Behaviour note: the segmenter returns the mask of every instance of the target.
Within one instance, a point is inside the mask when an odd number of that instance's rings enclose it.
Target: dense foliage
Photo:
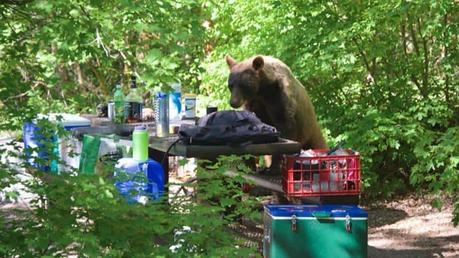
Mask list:
[[[212,28],[210,33],[214,51],[206,58],[206,70],[202,90],[220,99],[227,99],[228,92],[214,90],[224,88],[227,74],[223,56],[228,52],[240,60],[256,54],[272,55],[284,61],[305,86],[311,96],[323,126],[329,134],[329,142],[332,146],[337,140],[346,139],[347,145],[361,152],[364,166],[365,197],[390,196],[412,189],[428,190],[437,194],[446,191],[456,199],[456,212],[459,208],[457,181],[459,180],[458,131],[459,127],[458,34],[459,5],[453,1],[398,1],[237,1],[216,4],[212,9]],[[457,215],[454,221],[459,222]]]
[[[195,182],[184,184],[187,188],[199,188],[199,195],[185,195],[181,192],[171,191],[169,198],[151,201],[144,205],[136,203],[129,203],[119,194],[114,185],[116,177],[112,177],[114,169],[112,164],[99,171],[98,175],[78,175],[69,171],[56,175],[41,172],[27,167],[29,172],[33,171],[33,178],[23,182],[29,191],[35,194],[25,209],[9,209],[8,213],[2,213],[0,225],[3,229],[0,233],[0,256],[5,257],[66,257],[77,254],[83,257],[198,257],[246,257],[257,252],[255,243],[247,247],[247,240],[232,230],[237,219],[242,216],[260,221],[260,211],[254,208],[256,204],[253,198],[243,195],[240,185],[245,180],[240,176],[229,180],[223,173],[228,170],[237,171],[242,174],[247,172],[239,157],[226,157],[211,165],[202,163],[197,170],[199,185]]]
[[[238,0],[226,1],[185,0],[167,1],[17,0],[0,2],[0,130],[18,130],[24,121],[39,112],[59,111],[74,112],[92,112],[97,104],[110,98],[115,81],[125,82],[129,75],[136,74],[145,84],[144,89],[156,90],[180,79],[186,90],[208,95],[223,108],[228,107],[229,92],[226,88],[228,70],[223,58],[226,53],[240,60],[256,54],[271,55],[283,60],[309,91],[330,146],[345,139],[346,145],[361,152],[364,169],[364,197],[368,199],[386,197],[413,190],[450,195],[455,203],[454,222],[459,223],[459,52],[459,3],[450,0],[428,1],[415,0],[341,1],[242,1]],[[113,185],[104,177],[58,177],[45,184],[40,183],[44,175],[37,175],[29,187],[38,195],[55,200],[55,205],[45,206],[38,201],[34,210],[15,215],[19,220],[12,219],[8,214],[0,214],[0,227],[10,229],[0,231],[0,253],[7,255],[19,254],[27,256],[64,255],[79,252],[88,256],[127,256],[126,248],[139,256],[150,254],[168,255],[174,228],[187,225],[204,234],[191,234],[190,247],[199,255],[229,256],[241,255],[248,250],[234,248],[232,235],[222,229],[230,222],[218,220],[221,211],[235,204],[233,198],[224,198],[222,203],[187,207],[191,213],[173,213],[161,206],[134,207],[123,204],[114,192]],[[14,169],[3,159],[0,163],[0,188],[7,187],[17,180]],[[227,187],[217,182],[209,185],[209,199]],[[157,246],[148,246],[144,235],[154,236]],[[211,241],[204,233],[222,231]],[[131,228],[142,228],[143,232],[132,232]],[[206,217],[205,224],[199,224],[199,218]],[[131,243],[121,236],[130,235]],[[219,167],[233,163],[226,160]],[[441,205],[440,198],[434,205]],[[239,195],[231,190],[230,195]]]
[[[158,88],[180,79],[190,86],[196,81],[200,57],[204,55],[204,28],[201,24],[206,16],[206,10],[200,1],[89,1],[66,1],[13,1],[0,4],[1,30],[0,45],[0,69],[2,117],[9,117],[9,122],[20,114],[42,111],[59,111],[93,110],[100,101],[105,101],[111,96],[116,81],[121,81],[127,87],[127,78],[134,73],[146,84],[146,88]],[[20,125],[21,121],[16,119],[16,126]]]

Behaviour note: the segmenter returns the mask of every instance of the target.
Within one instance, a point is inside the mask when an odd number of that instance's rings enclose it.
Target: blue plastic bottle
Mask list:
[[[159,162],[151,159],[144,161],[139,161],[132,158],[123,158],[117,161],[115,176],[116,180],[115,185],[121,195],[127,199],[129,203],[139,202],[140,203],[145,203],[149,200],[158,200],[164,193],[164,171]]]
[[[180,120],[181,108],[181,85],[179,82],[171,84],[172,90],[174,91],[169,94],[169,119],[172,120]]]

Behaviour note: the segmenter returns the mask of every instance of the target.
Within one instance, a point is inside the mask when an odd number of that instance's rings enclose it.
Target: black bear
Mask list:
[[[257,55],[240,62],[235,61],[231,56],[227,55],[225,58],[230,69],[230,73],[228,81],[228,86],[231,93],[230,105],[234,108],[238,108],[242,106],[245,109],[253,112],[264,122],[277,128],[281,133],[282,137],[300,142],[304,149],[326,149],[327,147],[316,118],[314,108],[308,95],[304,87],[293,75],[288,66],[281,61],[273,57]]]

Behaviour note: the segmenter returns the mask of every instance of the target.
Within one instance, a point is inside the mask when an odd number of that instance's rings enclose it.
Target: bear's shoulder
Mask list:
[[[256,57],[262,57],[263,63],[262,71],[264,78],[266,78],[268,82],[281,82],[286,88],[297,87],[302,85],[297,85],[298,81],[294,77],[292,72],[288,66],[283,62],[275,57],[263,55],[255,55],[244,60],[239,63],[232,68],[231,67],[231,71],[238,74],[247,70],[253,71],[253,64]]]
[[[264,71],[265,76],[271,80],[282,81],[289,85],[294,84],[298,83],[297,82],[294,78],[292,71],[290,69],[285,63],[278,59],[270,56],[263,56],[264,62],[263,73]]]

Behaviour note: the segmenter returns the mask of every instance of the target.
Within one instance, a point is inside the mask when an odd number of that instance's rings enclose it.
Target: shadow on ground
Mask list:
[[[453,257],[451,256],[446,256],[442,254],[451,251],[446,248],[431,249],[427,249],[422,250],[418,249],[408,249],[400,250],[390,249],[384,248],[386,249],[380,249],[372,246],[368,246],[368,258],[383,258],[387,257],[406,258],[423,258],[446,257]]]
[[[368,212],[368,227],[371,228],[379,227],[395,223],[407,217],[408,215],[405,211],[397,209],[390,208],[384,207],[372,207],[374,208],[369,208],[365,210]]]
[[[434,236],[429,237],[427,234],[408,234],[405,229],[386,229],[383,231],[377,232],[374,234],[380,234],[379,237],[374,237],[369,241],[368,252],[368,258],[377,258],[394,257],[399,258],[450,257],[459,257],[459,250],[457,247],[457,243],[459,243],[459,234],[452,231],[445,231],[443,233],[448,235]],[[371,244],[378,245],[382,243],[379,241],[387,241],[384,245],[384,247],[380,246],[376,247]]]

